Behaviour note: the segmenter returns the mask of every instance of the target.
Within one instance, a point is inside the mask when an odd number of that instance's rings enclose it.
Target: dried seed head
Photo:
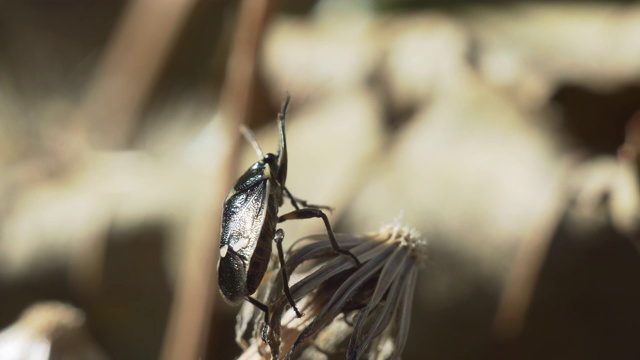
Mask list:
[[[271,316],[268,329],[264,329],[269,350],[260,337],[263,319],[261,312],[252,311],[248,308],[243,309],[238,319],[237,334],[238,339],[244,339],[249,323],[253,323],[254,330],[248,342],[244,341],[247,350],[242,358],[250,358],[249,354],[267,354],[270,350],[272,359],[281,358],[281,350],[287,360],[302,355],[306,358],[324,358],[337,352],[342,344],[348,343],[346,353],[348,359],[357,359],[365,355],[374,358],[398,358],[406,342],[411,314],[412,301],[418,270],[426,257],[426,242],[417,231],[396,223],[384,226],[377,232],[358,236],[342,234],[336,236],[341,247],[350,251],[360,259],[361,267],[355,268],[350,257],[335,255],[326,235],[315,235],[299,240],[288,253],[286,265],[291,278],[291,293],[305,316],[296,318],[283,293],[279,274],[272,274],[258,296],[271,307]]]

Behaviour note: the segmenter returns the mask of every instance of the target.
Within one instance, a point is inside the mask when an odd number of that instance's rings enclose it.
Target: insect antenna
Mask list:
[[[240,129],[241,132],[247,141],[250,143],[257,155],[260,159],[264,158],[264,154],[259,145],[253,133],[249,128],[244,125],[242,125]]]
[[[286,144],[285,127],[285,121],[287,109],[289,105],[290,99],[290,94],[287,92],[285,100],[282,105],[281,109],[278,115],[280,138],[280,142],[277,156],[278,158],[279,179],[280,184],[284,184],[286,180],[287,172],[288,157]]]
[[[278,151],[278,156],[283,152],[286,158],[286,145],[285,126],[285,122],[286,114],[290,101],[290,95],[288,92],[284,101],[281,107],[281,109],[278,115],[280,138],[280,145]]]

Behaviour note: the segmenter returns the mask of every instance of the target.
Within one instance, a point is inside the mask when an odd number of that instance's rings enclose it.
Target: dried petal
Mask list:
[[[282,290],[282,279],[274,273],[260,292],[260,299],[270,305],[271,316],[267,341],[273,359],[279,359],[282,344],[286,353],[286,360],[303,354],[305,358],[324,359],[338,350],[348,337],[347,359],[358,359],[368,354],[368,358],[398,358],[407,340],[412,302],[418,270],[426,255],[426,242],[414,231],[396,223],[382,228],[379,232],[360,236],[338,235],[337,240],[341,247],[350,251],[359,259],[361,266],[356,268],[349,257],[336,255],[326,235],[316,235],[304,238],[294,244],[289,252],[285,266],[291,276],[291,293],[298,306],[306,315],[301,318],[296,318]],[[242,310],[237,331],[245,333],[248,327],[245,323],[249,312]],[[246,353],[260,349],[259,334],[254,330],[251,346]],[[254,329],[262,316],[253,311]],[[307,261],[311,266],[300,266]],[[346,318],[353,318],[352,324]]]

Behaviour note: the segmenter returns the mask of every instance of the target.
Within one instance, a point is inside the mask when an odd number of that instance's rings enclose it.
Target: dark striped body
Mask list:
[[[278,211],[283,202],[283,194],[286,190],[285,186],[287,171],[287,152],[285,132],[285,115],[290,98],[287,96],[278,116],[280,139],[277,155],[271,153],[263,154],[252,134],[247,129],[244,134],[262,159],[251,166],[236,182],[226,198],[223,209],[220,243],[220,256],[218,266],[218,285],[225,301],[233,305],[237,304],[245,299],[265,312],[265,322],[268,317],[267,306],[250,297],[258,288],[270,263],[272,250],[272,241],[277,240],[280,263],[284,263],[281,244],[283,232],[277,228],[279,220]],[[285,290],[288,295],[288,287],[285,283]],[[284,271],[282,276],[286,278]]]
[[[259,298],[251,296],[259,287],[271,261],[272,241],[276,243],[284,294],[298,318],[304,316],[297,307],[288,284],[285,255],[283,248],[284,231],[277,228],[279,223],[289,220],[319,218],[324,222],[334,253],[350,256],[358,268],[361,262],[349,250],[341,249],[331,228],[328,218],[322,209],[331,209],[325,206],[313,205],[293,196],[285,186],[287,175],[288,160],[285,131],[285,115],[290,99],[287,95],[278,117],[280,140],[277,154],[268,153],[264,155],[253,135],[247,128],[243,128],[244,135],[253,146],[261,160],[253,164],[237,181],[224,202],[220,242],[220,256],[218,266],[218,284],[225,301],[233,306],[245,300],[264,313],[265,326],[263,327],[262,338],[266,342],[266,331],[269,321],[269,305]],[[288,198],[295,210],[279,216],[278,211],[283,204],[283,195]]]
[[[276,167],[274,155],[268,154],[265,158],[251,166],[236,183],[225,201],[223,212],[220,245],[220,260],[218,265],[219,285],[222,295],[229,304],[237,304],[243,300],[245,296],[253,294],[261,282],[269,264],[272,250],[272,244],[275,234],[278,221],[278,209],[282,202],[282,190],[275,180],[271,179],[271,174]]]

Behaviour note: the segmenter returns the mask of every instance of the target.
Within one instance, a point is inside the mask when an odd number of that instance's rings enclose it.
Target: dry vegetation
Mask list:
[[[330,217],[339,233],[369,232],[398,217],[421,231],[428,240],[428,260],[417,281],[411,326],[403,359],[638,358],[637,335],[640,322],[639,190],[640,106],[640,6],[604,3],[535,4],[500,6],[461,5],[456,7],[392,12],[322,1],[303,11],[290,2],[262,8],[259,1],[246,1],[236,8],[231,2],[11,3],[0,4],[0,330],[0,351],[49,351],[37,359],[66,355],[76,359],[230,358],[241,355],[232,331],[237,310],[219,301],[215,270],[221,204],[231,181],[255,160],[255,153],[239,139],[239,124],[250,124],[266,152],[276,150],[275,115],[286,91],[294,94],[288,121],[289,171],[287,186],[299,197],[336,208]],[[287,245],[303,236],[324,231],[320,221],[284,223]],[[16,332],[40,345],[25,348]]]

